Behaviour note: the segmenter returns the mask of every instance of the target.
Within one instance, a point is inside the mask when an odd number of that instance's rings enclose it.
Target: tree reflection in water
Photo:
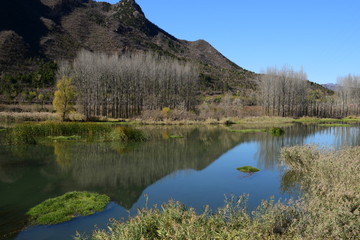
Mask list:
[[[280,186],[280,191],[292,194],[298,191],[298,184],[301,177],[291,172],[286,172],[279,164],[278,157],[282,146],[301,145],[308,142],[312,137],[316,141],[320,138],[330,138],[335,149],[345,145],[360,145],[360,136],[358,127],[325,128],[314,125],[296,125],[285,128],[284,136],[275,137],[265,133],[236,133],[228,131],[228,128],[219,126],[187,126],[177,127],[163,126],[159,127],[149,126],[141,127],[151,140],[147,142],[135,144],[111,143],[87,143],[61,142],[45,145],[23,146],[0,146],[0,235],[20,229],[24,223],[24,213],[30,208],[48,198],[58,196],[70,191],[81,190],[92,191],[106,194],[126,209],[130,209],[139,198],[146,188],[163,178],[182,170],[192,169],[198,171],[206,168],[229,150],[246,143],[257,143],[253,161],[261,171],[259,177],[264,170],[273,171],[284,171]],[[171,139],[173,135],[183,136],[185,138]],[[243,180],[252,181],[257,175]]]
[[[196,128],[192,127],[184,127],[178,128],[170,127],[162,128],[146,129],[152,140],[144,143],[131,144],[115,143],[89,143],[87,144],[59,143],[54,144],[56,161],[59,165],[59,171],[66,177],[61,183],[65,192],[73,190],[88,190],[97,191],[108,195],[122,206],[128,209],[135,203],[145,188],[168,175],[178,171],[188,169],[201,170],[205,168],[226,151],[232,148],[238,144],[242,137],[239,135],[233,134],[218,127],[213,127],[209,128],[205,127]],[[173,134],[185,136],[181,139],[162,138],[167,135]]]

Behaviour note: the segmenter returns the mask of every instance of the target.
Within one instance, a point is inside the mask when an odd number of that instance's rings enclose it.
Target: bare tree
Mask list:
[[[352,114],[357,115],[360,113],[360,76],[354,76],[349,74],[348,76],[343,77],[339,77],[337,80],[337,87],[338,105],[340,105],[340,111],[342,116],[347,116]]]
[[[304,102],[306,91],[306,81],[307,77],[305,72],[302,69],[296,73],[291,67],[285,66],[281,70],[277,69],[276,67],[268,68],[261,77],[259,85],[260,89],[260,98],[262,104],[264,108],[265,114],[269,115],[288,116],[297,116],[303,114],[304,110]]]
[[[193,64],[168,57],[160,56],[150,53],[130,53],[119,56],[115,54],[110,56],[102,53],[93,53],[82,50],[71,64],[72,70],[68,71],[68,65],[64,64],[59,68],[59,74],[64,74],[71,75],[79,93],[78,104],[82,106],[83,112],[86,118],[97,116],[116,117],[122,117],[126,118],[138,115],[145,109],[162,109],[162,107],[194,109],[196,102],[195,96],[197,92],[198,84],[198,72],[197,67]]]

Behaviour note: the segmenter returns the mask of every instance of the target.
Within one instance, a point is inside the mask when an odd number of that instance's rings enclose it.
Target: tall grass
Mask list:
[[[49,122],[43,123],[29,123],[19,124],[7,130],[5,136],[5,144],[34,144],[38,138],[53,136],[72,136],[76,135],[88,140],[103,141],[142,141],[146,139],[144,135],[140,130],[124,126],[119,126],[112,124],[84,123],[79,123]]]
[[[297,146],[283,149],[281,155],[284,162],[291,166],[291,169],[301,175],[299,179],[303,197],[303,201],[301,210],[301,214],[294,225],[298,233],[308,238],[312,236],[315,239],[360,239],[360,173],[360,147],[348,148],[338,151],[322,150],[312,146]]]
[[[102,240],[125,239],[239,239],[360,239],[360,217],[359,213],[360,203],[360,147],[342,150],[338,152],[324,151],[312,146],[299,147],[283,148],[282,153],[282,161],[287,162],[292,171],[300,172],[302,176],[299,180],[303,196],[298,200],[291,200],[285,204],[272,201],[265,201],[254,211],[249,213],[246,207],[247,197],[242,195],[237,199],[233,198],[227,199],[227,205],[215,212],[209,211],[207,207],[202,214],[196,214],[194,209],[186,207],[178,202],[171,201],[160,208],[143,209],[139,210],[138,215],[125,222],[113,221],[107,230],[96,230],[90,239]],[[81,235],[76,239],[83,239]]]
[[[0,112],[0,122],[12,123],[16,122],[33,121],[39,122],[41,121],[56,120],[56,116],[54,113],[48,112]]]

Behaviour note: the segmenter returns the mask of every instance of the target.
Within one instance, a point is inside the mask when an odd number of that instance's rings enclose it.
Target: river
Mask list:
[[[351,127],[323,127],[315,125],[296,124],[285,128],[285,135],[276,137],[266,133],[248,133],[230,132],[229,127],[219,126],[145,126],[140,128],[149,136],[149,141],[135,144],[111,143],[58,142],[25,146],[0,146],[0,239],[49,239],[56,240],[71,239],[77,232],[89,234],[96,228],[106,228],[110,218],[125,219],[130,215],[135,215],[138,208],[151,207],[155,204],[159,205],[172,199],[178,200],[187,206],[195,208],[200,213],[206,204],[214,211],[224,205],[225,198],[249,193],[248,205],[250,210],[255,208],[262,200],[271,198],[283,200],[298,196],[289,177],[284,177],[287,167],[280,164],[279,155],[281,147],[294,145],[315,144],[337,149],[347,146],[360,145],[360,128],[355,125]],[[58,196],[70,191],[88,191],[102,193],[111,197],[111,202],[104,211],[90,216],[80,217],[68,222],[52,226],[38,226],[25,228],[26,220],[25,214],[27,210],[49,198]],[[246,165],[257,167],[262,171],[252,174],[242,173],[235,169]],[[184,138],[171,139],[171,135],[180,135]]]

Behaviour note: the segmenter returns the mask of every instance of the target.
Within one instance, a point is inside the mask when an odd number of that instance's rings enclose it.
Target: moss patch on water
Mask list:
[[[238,170],[245,173],[252,173],[260,171],[260,169],[250,166],[242,166],[244,167],[240,167],[236,169]]]
[[[239,130],[231,129],[230,132],[234,132],[245,133],[254,133],[265,132],[268,130],[264,129],[241,129]]]
[[[56,224],[68,221],[76,217],[81,216],[85,216],[90,215],[96,212],[101,211],[106,207],[110,200],[108,196],[95,193],[83,192],[70,192],[61,196],[54,198],[49,199],[30,209],[26,214],[30,219],[30,223],[33,225],[47,225]]]

